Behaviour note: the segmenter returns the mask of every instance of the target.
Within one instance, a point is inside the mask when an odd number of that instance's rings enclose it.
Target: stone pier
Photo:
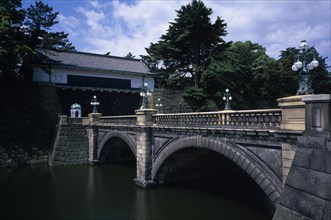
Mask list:
[[[136,146],[137,176],[134,180],[137,185],[145,188],[150,187],[155,184],[152,180],[152,151],[153,137],[152,130],[151,125],[152,127],[154,121],[152,116],[158,112],[154,109],[142,109],[140,110],[136,110],[137,120],[136,124],[140,127],[139,131],[136,134]]]
[[[99,117],[103,114],[99,113],[91,113],[87,116],[89,116],[89,120],[87,128],[87,132],[89,140],[89,150],[88,163],[90,164],[94,164],[98,163],[98,128],[97,123],[98,125]]]
[[[273,220],[330,220],[331,218],[331,129],[331,94],[323,94],[321,95],[311,95],[305,96],[301,99],[305,104],[305,131],[303,136],[299,137],[297,147],[292,165],[284,187],[284,191],[275,213]]]

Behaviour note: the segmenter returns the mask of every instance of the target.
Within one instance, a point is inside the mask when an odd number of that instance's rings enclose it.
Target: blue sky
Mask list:
[[[44,0],[49,6],[53,7],[54,11],[60,13],[58,17],[59,23],[54,26],[54,31],[63,31],[69,34],[69,39],[78,51],[89,52],[103,54],[110,51],[113,56],[123,56],[130,52],[138,58],[146,53],[145,48],[158,41],[159,37],[166,32],[170,22],[176,17],[176,12],[181,6],[191,2],[186,0]],[[315,47],[322,57],[328,57],[327,64],[331,66],[331,0],[204,0],[205,5],[213,9],[212,21],[219,15],[227,24],[228,35],[224,37],[226,41],[244,41],[248,40],[261,45],[267,49],[267,54],[277,59],[281,51],[289,47],[297,47],[303,39],[307,40],[308,44]],[[35,0],[23,0],[23,7],[28,7]]]

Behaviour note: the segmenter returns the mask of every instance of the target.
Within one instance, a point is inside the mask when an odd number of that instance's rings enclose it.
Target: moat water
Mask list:
[[[135,166],[111,165],[104,165],[92,166],[85,165],[81,166],[53,167],[26,167],[9,170],[0,170],[0,220],[21,219],[37,219],[49,220],[56,219],[70,219],[139,220],[206,220],[210,219],[235,220],[260,220],[271,219],[271,213],[264,194],[251,182],[237,177],[233,178],[229,177],[225,178],[199,180],[178,184],[157,187],[145,190],[138,187],[134,184]]]

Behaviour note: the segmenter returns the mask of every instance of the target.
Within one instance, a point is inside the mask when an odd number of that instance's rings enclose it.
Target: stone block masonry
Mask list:
[[[80,124],[60,124],[58,130],[51,157],[49,161],[49,165],[52,166],[62,165],[79,164],[88,163],[88,149],[89,145],[86,127],[84,127]]]
[[[273,220],[297,220],[301,219],[327,220],[331,220],[331,131],[331,94],[325,94],[323,95],[312,95],[303,97],[303,101],[306,105],[306,114],[305,131],[304,136],[298,137],[298,142],[297,147],[291,167],[285,184],[284,191],[273,218]],[[290,159],[294,156],[288,151],[286,156]]]
[[[134,181],[139,186],[146,188],[151,186],[155,184],[152,180],[151,172],[152,170],[152,131],[151,127],[153,124],[153,120],[152,115],[156,113],[156,110],[152,109],[144,109],[140,110],[136,110],[137,118],[136,124],[142,127],[136,135],[137,151],[137,176]]]
[[[283,143],[282,144],[282,162],[283,166],[282,167],[283,182],[285,185],[285,182],[288,176],[289,172],[289,171],[291,168],[292,163],[295,155],[295,151],[296,147],[289,144]]]
[[[154,107],[157,101],[157,98],[160,98],[162,104],[161,113],[168,113],[189,112],[193,112],[192,106],[182,97],[182,91],[178,90],[155,89],[153,95],[153,96],[155,100],[152,101],[151,106]]]
[[[276,220],[283,220],[310,219],[327,220],[331,219],[331,152],[327,145],[331,143],[331,138],[317,137],[305,136],[299,138],[298,147],[288,176],[283,194],[273,219]],[[318,142],[325,142],[321,145],[316,143]]]

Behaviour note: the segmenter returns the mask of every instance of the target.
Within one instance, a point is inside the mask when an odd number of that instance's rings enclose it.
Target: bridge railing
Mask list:
[[[269,128],[279,129],[280,127],[282,116],[282,109],[260,109],[258,110],[252,110],[230,111],[207,112],[191,113],[162,114],[154,114],[154,121],[155,125],[166,126],[202,126],[229,127],[252,128]]]
[[[76,117],[78,118],[67,117],[67,119],[66,119],[68,124],[82,124],[84,119],[85,119],[85,120],[89,118],[78,117],[80,118]]]
[[[103,116],[99,117],[99,119],[98,123],[101,124],[114,124],[131,125],[135,125],[136,123],[136,115],[125,115],[123,116]]]

